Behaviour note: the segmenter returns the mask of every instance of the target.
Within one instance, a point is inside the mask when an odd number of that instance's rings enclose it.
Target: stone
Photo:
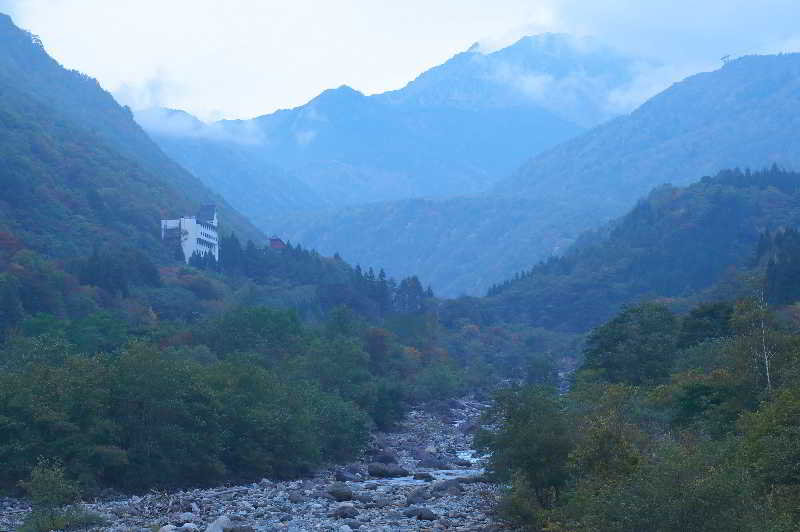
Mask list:
[[[327,493],[331,495],[336,501],[341,502],[345,501],[352,500],[353,496],[353,493],[350,487],[345,484],[341,482],[338,482],[333,484],[328,488]]]
[[[296,504],[301,504],[309,501],[309,498],[297,492],[291,492],[288,497],[289,502]]]
[[[448,495],[455,496],[463,494],[463,489],[458,480],[452,479],[435,483],[431,488],[434,493],[440,495]]]
[[[463,459],[457,459],[452,462],[457,466],[462,467],[470,467],[473,465],[470,461]]]
[[[406,505],[410,506],[419,504],[429,499],[430,497],[427,487],[423,486],[415,489],[408,494],[406,498]]]
[[[189,512],[184,512],[177,514],[175,517],[175,521],[177,521],[183,523],[190,522],[194,520],[195,519],[195,515],[193,513]]]
[[[386,464],[375,462],[368,464],[368,471],[371,476],[383,478],[395,478],[399,477],[410,476],[409,472],[400,466],[395,464]]]
[[[451,468],[450,464],[443,460],[434,456],[426,456],[419,461],[418,466],[431,469],[444,470]]]
[[[363,493],[359,494],[355,494],[354,499],[362,503],[367,504],[373,502],[373,499],[371,495]]]
[[[397,458],[394,454],[387,452],[384,452],[377,454],[374,460],[379,463],[390,464],[397,463]]]
[[[413,477],[415,480],[432,481],[434,480],[434,478],[431,474],[424,472],[414,473]]]
[[[355,474],[351,472],[344,470],[337,470],[335,474],[335,480],[342,482],[354,482],[359,480],[359,477]]]
[[[205,532],[224,532],[234,526],[232,522],[229,517],[225,516],[221,516],[211,523],[205,530]]]
[[[168,524],[159,528],[158,532],[172,532],[178,529],[174,525]]]
[[[351,519],[357,517],[359,513],[354,506],[350,505],[340,505],[331,516],[342,519]]]
[[[419,520],[432,521],[436,520],[438,516],[431,510],[427,508],[419,508],[416,517]]]

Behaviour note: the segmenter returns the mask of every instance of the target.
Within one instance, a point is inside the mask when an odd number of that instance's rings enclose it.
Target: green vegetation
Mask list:
[[[20,484],[30,496],[33,508],[32,512],[28,515],[20,528],[20,532],[47,532],[53,530],[68,530],[82,528],[103,523],[103,519],[99,516],[88,511],[76,504],[80,495],[80,488],[76,483],[65,478],[64,469],[59,461],[51,459],[40,458],[32,470],[28,481],[21,481]]]
[[[779,320],[758,297],[733,302],[701,305],[681,317],[651,302],[624,309],[616,318],[592,331],[584,352],[585,362],[574,378],[570,392],[560,397],[552,387],[526,386],[502,392],[488,418],[497,428],[484,431],[478,440],[491,452],[491,471],[511,486],[500,507],[506,516],[531,530],[575,531],[651,530],[744,531],[790,531],[800,527],[800,478],[797,467],[800,452],[797,443],[800,415],[800,335],[797,322],[789,315]]]
[[[104,487],[132,490],[200,484],[265,476],[285,478],[301,475],[326,462],[352,460],[365,443],[370,425],[386,428],[396,421],[412,401],[446,398],[463,391],[463,370],[424,345],[431,342],[419,337],[419,349],[401,344],[392,332],[370,325],[346,307],[340,307],[320,329],[303,325],[295,312],[245,306],[180,327],[173,323],[140,331],[110,316],[98,315],[76,321],[63,321],[41,315],[27,319],[0,349],[4,369],[0,377],[0,485],[9,490],[30,473],[40,455],[62,460],[66,474],[92,492]]]

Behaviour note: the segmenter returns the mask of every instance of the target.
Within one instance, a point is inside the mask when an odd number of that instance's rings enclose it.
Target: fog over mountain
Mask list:
[[[635,83],[638,70],[647,63],[624,56],[592,40],[552,34],[523,38],[507,48],[484,53],[478,44],[423,74],[401,89],[369,97],[347,86],[325,91],[305,105],[252,119],[205,124],[185,113],[160,110],[138,111],[137,118],[164,150],[261,224],[268,224],[268,217],[320,206],[342,206],[404,198],[437,197],[481,193],[528,158],[617,113],[615,96]]]
[[[352,262],[365,262],[379,256],[392,256],[385,264],[399,273],[413,270],[444,294],[479,294],[495,282],[562,250],[584,230],[599,226],[628,209],[652,187],[665,183],[684,184],[716,172],[715,168],[758,168],[774,164],[791,169],[800,166],[800,146],[795,134],[800,104],[795,96],[800,82],[800,54],[749,56],[732,61],[716,71],[694,75],[659,94],[628,115],[616,118],[533,158],[489,192],[470,199],[431,200],[424,209],[412,209],[403,201],[286,220],[285,231],[290,238],[329,252],[338,251]],[[347,238],[345,234],[359,234],[358,240]],[[386,220],[399,220],[389,228]]]

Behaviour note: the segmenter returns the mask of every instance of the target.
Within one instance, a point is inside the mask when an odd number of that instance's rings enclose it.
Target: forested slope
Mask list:
[[[656,189],[625,216],[613,222],[603,230],[586,234],[562,256],[549,259],[517,275],[516,279],[494,286],[485,299],[465,299],[452,302],[450,308],[475,313],[490,321],[518,321],[551,329],[578,332],[585,331],[609,318],[624,304],[647,298],[682,298],[698,294],[736,271],[746,271],[756,265],[757,248],[763,233],[800,225],[800,174],[774,168],[756,172],[734,170],[724,171],[687,187],[662,186]]]
[[[77,134],[96,144],[102,144],[140,168],[139,172],[150,174],[150,179],[176,190],[185,200],[176,203],[161,213],[176,216],[192,212],[201,204],[216,203],[226,226],[248,238],[258,239],[264,238],[242,215],[230,208],[222,197],[212,192],[191,174],[168,158],[135,122],[130,111],[118,105],[111,95],[102,89],[94,79],[75,71],[66,70],[48,55],[38,38],[16,27],[7,15],[0,14],[0,81],[7,87],[45,106],[71,127],[81,131]],[[171,206],[166,201],[160,205]],[[154,197],[154,203],[161,201]]]

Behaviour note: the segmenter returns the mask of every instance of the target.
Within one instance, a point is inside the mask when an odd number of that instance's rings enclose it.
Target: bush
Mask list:
[[[95,525],[101,525],[106,521],[97,514],[90,512],[83,508],[77,507],[68,507],[68,508],[56,510],[34,510],[26,517],[18,532],[48,532],[56,530],[68,530],[83,529]]]
[[[39,509],[54,508],[78,502],[80,495],[80,490],[78,484],[65,478],[64,468],[60,460],[40,457],[36,465],[31,472],[29,481],[20,481],[20,486],[29,494],[34,508]]]

